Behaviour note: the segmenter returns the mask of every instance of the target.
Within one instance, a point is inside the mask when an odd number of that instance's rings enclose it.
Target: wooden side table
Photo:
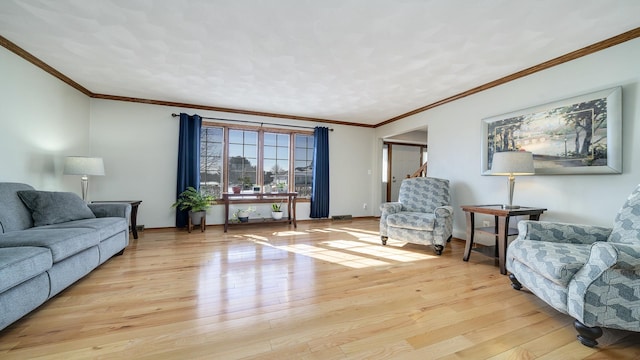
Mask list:
[[[137,219],[138,207],[142,201],[140,200],[122,200],[120,201],[92,201],[92,203],[127,203],[131,205],[130,226],[130,230],[133,234],[134,239],[138,239],[137,224]]]
[[[230,214],[229,209],[230,204],[241,204],[264,203],[276,203],[282,201],[287,203],[287,217],[280,220],[269,220],[268,223],[287,222],[297,228],[296,213],[297,192],[273,193],[242,193],[238,194],[223,192],[221,197],[225,207],[225,215],[224,232],[227,232],[229,225],[246,225],[262,223],[263,224],[268,222],[263,220],[254,221],[250,220],[248,222],[238,223],[230,223],[229,218]]]
[[[513,209],[503,209],[501,205],[463,205],[461,207],[466,216],[466,242],[463,260],[468,261],[472,248],[473,250],[474,235],[476,231],[484,232],[495,236],[497,249],[493,249],[493,253],[482,252],[486,255],[497,257],[500,271],[501,274],[506,275],[506,260],[507,238],[511,235],[518,235],[517,230],[509,227],[510,218],[516,216],[529,216],[529,220],[538,221],[542,213],[548,209],[544,208],[524,207]],[[475,213],[493,215],[495,219],[495,227],[487,227],[475,228]]]

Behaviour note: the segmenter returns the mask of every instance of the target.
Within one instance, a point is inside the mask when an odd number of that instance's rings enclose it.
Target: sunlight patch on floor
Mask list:
[[[355,228],[329,228],[313,229],[302,231],[290,230],[274,232],[272,236],[281,237],[295,237],[317,232],[328,233],[334,233],[341,238],[323,241],[317,245],[299,244],[277,245],[273,243],[273,239],[248,233],[237,236],[261,245],[316,259],[354,268],[362,268],[385,265],[389,265],[393,262],[400,262],[404,263],[438,258],[434,256],[419,252],[409,251],[401,249],[407,242],[389,239],[386,246],[382,246],[379,232],[362,230]]]
[[[332,247],[347,250],[386,259],[402,262],[409,262],[437,258],[436,256],[402,250],[396,248],[384,246],[374,246],[356,241],[344,240],[336,240],[332,241],[327,241],[322,243]]]
[[[344,252],[327,249],[306,244],[292,244],[294,245],[275,246],[276,248],[314,258],[354,268],[361,268],[384,265],[389,265],[388,263],[378,260],[364,257]]]

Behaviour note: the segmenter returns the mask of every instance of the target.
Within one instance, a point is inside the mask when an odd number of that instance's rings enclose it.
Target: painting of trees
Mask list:
[[[621,88],[618,87],[538,106],[483,120],[485,132],[483,140],[483,173],[487,173],[491,166],[493,153],[506,151],[529,151],[533,154],[536,173],[559,174],[592,173],[621,173],[622,103]]]

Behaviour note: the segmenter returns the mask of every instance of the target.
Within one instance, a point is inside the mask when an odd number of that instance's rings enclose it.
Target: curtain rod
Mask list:
[[[265,125],[271,125],[288,127],[308,129],[314,129],[314,127],[292,125],[273,123],[265,122],[261,122],[245,120],[240,120],[228,119],[208,117],[200,117],[203,119],[211,120],[215,120],[229,122],[237,122],[244,123],[259,124],[260,126]],[[172,112],[171,116],[174,117],[178,117],[181,115]],[[333,129],[329,127],[328,131],[333,131]]]

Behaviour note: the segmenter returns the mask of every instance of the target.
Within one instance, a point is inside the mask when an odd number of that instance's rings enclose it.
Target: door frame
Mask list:
[[[386,198],[385,202],[390,202],[391,200],[392,165],[393,161],[392,151],[393,145],[410,146],[418,147],[420,152],[420,164],[417,166],[420,167],[424,163],[423,154],[427,149],[429,145],[414,144],[410,143],[396,142],[383,141],[383,149],[386,144],[387,146],[387,176],[386,174],[387,181]]]

